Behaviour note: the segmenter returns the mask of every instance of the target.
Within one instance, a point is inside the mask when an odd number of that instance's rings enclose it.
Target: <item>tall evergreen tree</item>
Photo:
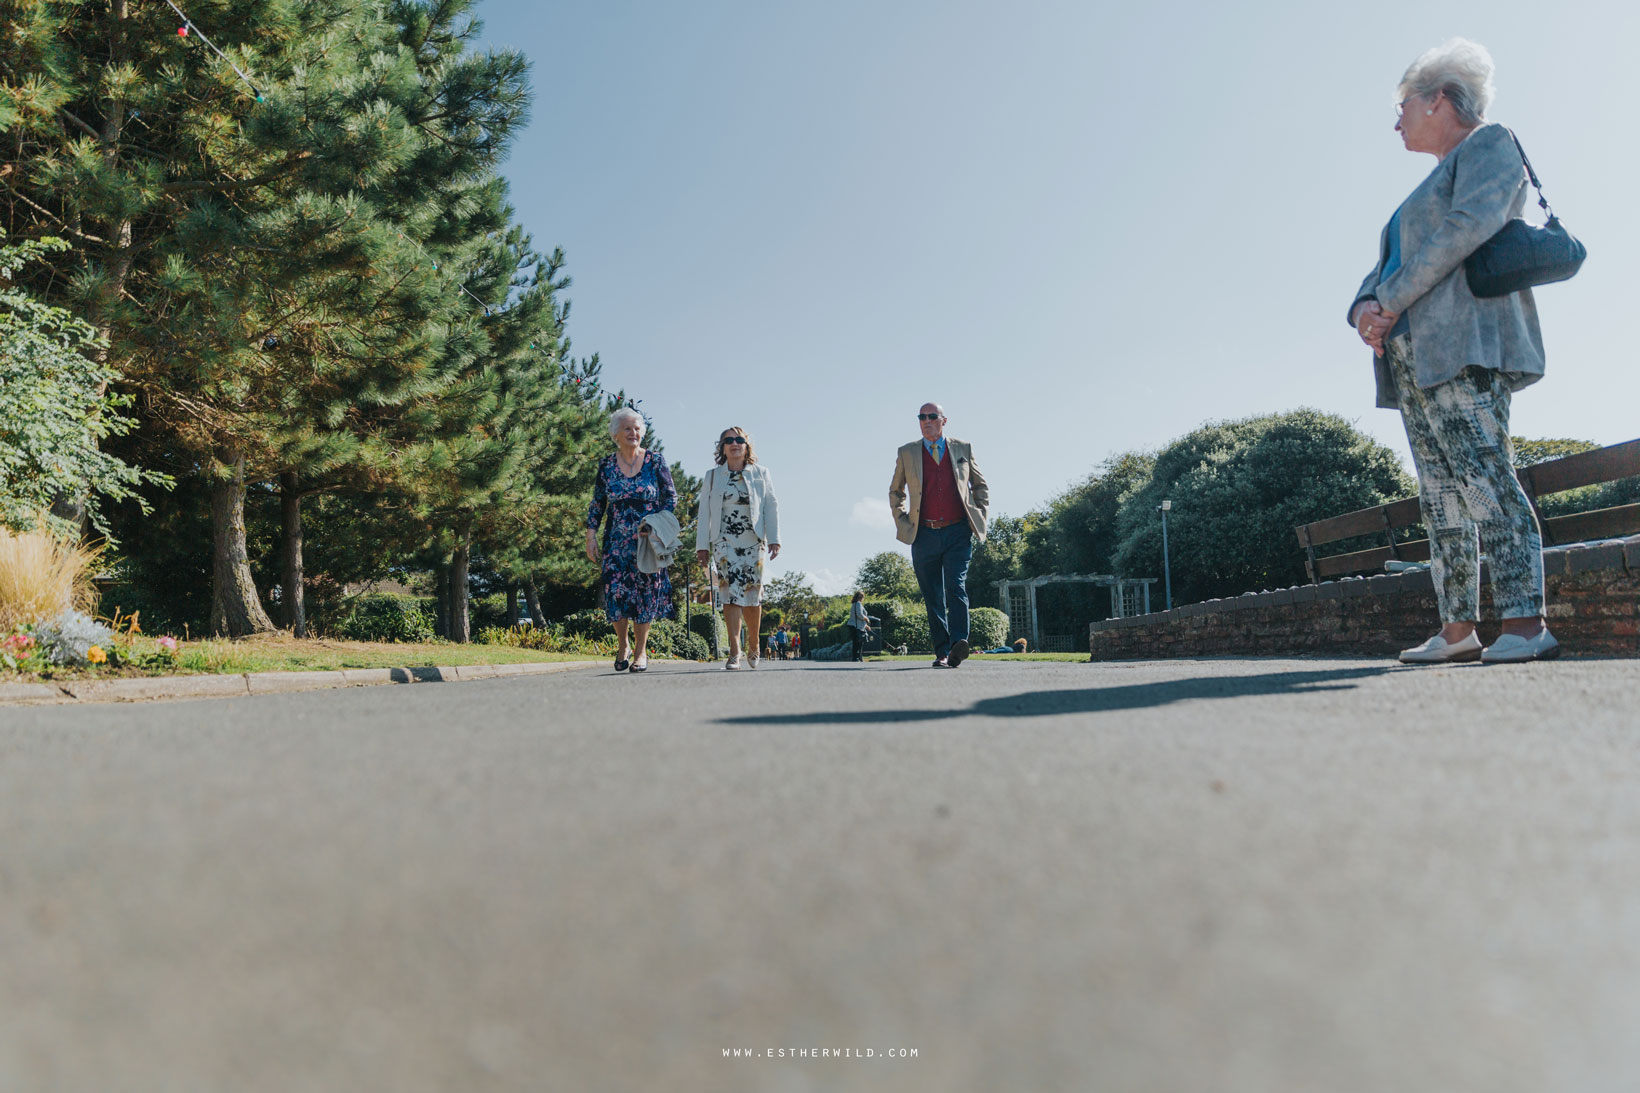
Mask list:
[[[20,166],[2,178],[5,224],[24,237],[55,231],[75,245],[74,261],[52,272],[47,289],[77,304],[108,339],[110,359],[140,396],[139,408],[152,432],[170,434],[212,481],[215,628],[234,635],[270,628],[250,575],[243,533],[247,480],[345,463],[352,443],[321,436],[355,407],[399,405],[443,379],[436,365],[472,334],[471,305],[440,266],[459,268],[477,233],[504,226],[481,215],[500,206],[482,195],[497,185],[490,173],[526,108],[525,61],[514,53],[474,54],[469,2],[393,3],[382,9],[330,0],[200,0],[191,15],[233,62],[178,34],[170,9],[115,0],[106,6],[0,0],[23,48],[0,61],[0,116]]]

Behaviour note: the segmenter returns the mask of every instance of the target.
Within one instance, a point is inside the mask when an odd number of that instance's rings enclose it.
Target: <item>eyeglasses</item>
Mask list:
[[[720,443],[726,445],[734,444],[738,445],[746,443],[746,438],[739,436],[730,436],[721,438]]]
[[[1415,99],[1423,96],[1415,94],[1408,97],[1395,105],[1395,111],[1397,118],[1403,118],[1406,105]],[[1428,98],[1432,105],[1442,92],[1437,91],[1434,95]]]
[[[937,421],[942,416],[937,413],[919,413],[917,416],[919,420],[926,421]]]

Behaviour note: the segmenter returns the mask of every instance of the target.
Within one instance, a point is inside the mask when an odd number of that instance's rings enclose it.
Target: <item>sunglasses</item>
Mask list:
[[[721,437],[720,443],[725,445],[734,444],[738,445],[747,443],[745,438],[740,436]]]
[[[930,414],[920,413],[917,416],[919,420],[928,421],[937,421],[942,415],[935,413]]]

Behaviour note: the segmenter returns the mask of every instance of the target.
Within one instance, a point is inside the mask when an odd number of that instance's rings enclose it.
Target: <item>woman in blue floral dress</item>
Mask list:
[[[650,514],[675,508],[676,490],[664,459],[640,447],[646,428],[642,416],[631,408],[621,408],[610,419],[610,432],[618,451],[599,462],[592,501],[586,519],[586,551],[589,559],[600,563],[606,615],[613,622],[618,642],[615,670],[641,672],[647,669],[647,640],[651,622],[673,614],[669,576],[665,568],[654,574],[641,572],[636,563],[638,540],[649,531],[641,523]],[[595,534],[600,524],[606,524],[601,549]],[[636,632],[629,643],[629,621]]]

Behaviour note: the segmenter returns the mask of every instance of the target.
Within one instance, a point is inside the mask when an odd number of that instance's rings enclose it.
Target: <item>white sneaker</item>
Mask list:
[[[1504,634],[1481,654],[1482,663],[1518,663],[1536,660],[1548,660],[1556,658],[1560,652],[1559,644],[1546,626],[1531,638],[1508,634]]]
[[[1419,645],[1400,652],[1399,659],[1402,663],[1419,664],[1450,663],[1473,661],[1482,658],[1482,644],[1476,632],[1472,632],[1456,643],[1448,643],[1438,633]]]
[[[741,658],[740,654],[730,655],[725,664],[725,670],[739,670],[741,666],[740,663]]]

